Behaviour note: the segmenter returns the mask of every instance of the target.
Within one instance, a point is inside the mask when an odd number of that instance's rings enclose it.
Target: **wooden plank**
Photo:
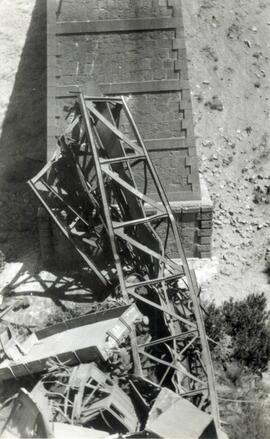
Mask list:
[[[49,336],[65,331],[65,330],[86,325],[95,323],[97,322],[120,317],[129,307],[128,305],[110,309],[100,312],[89,314],[82,316],[77,317],[73,319],[67,320],[60,323],[40,330],[35,333],[38,339],[42,339]]]
[[[48,359],[58,359],[63,362],[68,362],[74,364],[78,364],[79,360],[83,362],[86,361],[90,362],[102,358],[106,359],[107,354],[102,350],[107,336],[107,332],[113,328],[118,321],[118,317],[113,319],[100,321],[95,323],[69,329],[57,333],[36,341],[33,340],[33,344],[27,353],[19,359],[15,361],[5,360],[1,363],[0,370],[0,380],[9,377],[10,369],[15,376],[20,376],[29,375],[29,373],[36,373],[47,369]]]
[[[112,19],[93,21],[79,21],[61,22],[57,22],[56,31],[57,35],[82,34],[105,33],[120,32],[127,31],[125,32],[136,31],[146,31],[168,29],[175,29],[179,23],[175,17],[164,17],[162,18],[150,17],[148,18],[124,19]]]
[[[140,314],[135,305],[131,306],[124,306],[87,316],[84,316],[56,325],[52,328],[47,328],[43,332],[43,338],[38,338],[36,334],[32,334],[29,339],[21,344],[22,350],[27,347],[25,354],[18,357],[14,360],[5,359],[0,366],[0,380],[22,376],[40,372],[48,368],[48,360],[54,359],[70,365],[94,361],[102,359],[107,360],[108,356],[108,352],[103,348],[109,334],[118,334],[120,338],[123,336],[127,337],[131,330],[132,325]],[[119,326],[120,319],[123,324]]]
[[[54,359],[56,361],[58,360],[68,365],[72,366],[78,364],[78,357],[82,362],[86,362],[97,361],[100,357],[100,353],[96,346],[91,347],[93,346],[68,352],[62,353],[56,356],[49,356],[43,359],[34,361],[28,363],[14,364],[8,365],[10,366],[0,368],[0,380],[12,379],[23,376],[29,375],[29,371],[32,374],[47,370],[48,360]]]

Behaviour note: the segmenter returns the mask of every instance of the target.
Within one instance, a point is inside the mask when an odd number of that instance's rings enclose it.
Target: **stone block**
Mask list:
[[[201,220],[200,223],[200,227],[203,229],[210,229],[212,226],[212,221],[208,220]]]
[[[212,237],[210,236],[201,236],[199,239],[199,244],[205,245],[208,244],[206,245],[211,245]]]
[[[210,252],[195,245],[205,245],[210,242],[212,222],[212,207],[211,202],[200,189],[193,124],[193,118],[181,6],[179,0],[142,0],[138,1],[126,0],[64,0],[59,11],[58,22],[58,29],[79,26],[79,33],[53,37],[56,27],[53,21],[56,12],[49,10],[48,45],[49,50],[48,91],[48,147],[52,149],[55,135],[61,133],[64,128],[66,111],[63,107],[71,101],[66,97],[76,84],[85,84],[93,78],[100,84],[104,94],[126,94],[130,96],[128,103],[143,139],[147,139],[151,157],[170,200],[174,203],[178,226],[183,238],[184,245],[188,256]],[[119,127],[127,136],[133,137],[126,119],[122,114]],[[138,166],[135,176],[140,189],[144,183],[143,170]],[[171,254],[176,256],[175,242],[171,236],[168,243]],[[148,192],[151,196],[158,197],[153,184],[149,179]],[[92,33],[85,28],[88,20],[92,22]],[[61,99],[51,99],[57,92]],[[122,31],[116,30],[119,25]],[[107,26],[106,33],[103,26]],[[163,145],[162,139],[166,139]]]
[[[197,228],[197,236],[200,237],[211,237],[212,235],[212,228],[206,229],[201,229]]]
[[[206,212],[202,211],[198,214],[197,218],[198,222],[200,220],[212,220],[213,214],[213,212],[212,211]]]

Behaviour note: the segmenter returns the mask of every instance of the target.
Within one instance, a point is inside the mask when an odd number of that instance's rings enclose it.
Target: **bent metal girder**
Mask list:
[[[218,427],[219,416],[213,368],[199,301],[195,273],[189,268],[174,216],[165,192],[124,98],[86,97],[80,93],[68,117],[69,123],[64,135],[59,138],[59,150],[52,159],[29,184],[64,234],[73,244],[89,267],[104,285],[119,285],[118,290],[127,303],[134,299],[149,316],[151,339],[137,341],[134,331],[131,341],[135,373],[150,379],[149,369],[154,365],[159,365],[161,372],[158,377],[158,385],[171,385],[182,396],[188,398],[201,409],[211,411]],[[172,234],[181,263],[177,264],[167,256],[168,234]],[[158,201],[152,199],[147,192],[149,179],[156,189]],[[122,112],[129,135],[125,134],[118,128]],[[105,267],[100,264],[100,254],[106,254],[108,259]],[[144,177],[144,182],[138,181],[138,166]],[[158,230],[165,225],[165,232],[161,236]],[[110,247],[106,247],[109,238]]]

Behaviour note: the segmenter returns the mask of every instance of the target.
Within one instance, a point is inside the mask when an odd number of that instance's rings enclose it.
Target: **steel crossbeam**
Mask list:
[[[172,230],[182,264],[181,270],[166,257],[164,247],[159,248],[159,252],[142,243],[140,239],[135,239],[136,233],[130,233],[126,231],[142,225],[146,226],[144,210],[142,218],[132,218],[130,222],[121,217],[122,223],[118,220],[116,227],[110,216],[111,213],[104,184],[101,189],[104,206],[106,213],[107,223],[110,227],[109,234],[112,245],[122,293],[125,297],[129,295],[124,273],[122,267],[123,263],[118,251],[120,239],[138,250],[149,255],[158,260],[159,267],[158,272],[163,274],[159,286],[159,298],[161,308],[173,339],[172,350],[174,355],[181,360],[197,340],[197,336],[179,349],[177,345],[177,337],[174,338],[176,328],[179,329],[183,323],[188,326],[187,320],[178,315],[175,321],[171,321],[175,308],[169,297],[169,290],[164,273],[167,266],[177,272],[184,272],[189,288],[189,298],[192,303],[192,314],[195,318],[197,330],[200,337],[202,357],[200,360],[204,366],[203,370],[207,375],[209,396],[211,400],[213,413],[218,423],[218,411],[214,383],[212,364],[207,340],[204,329],[200,306],[198,299],[198,290],[194,277],[190,271],[171,208],[163,188],[130,112],[124,99],[122,97],[123,108],[132,128],[137,144],[130,140],[110,121],[96,109],[93,102],[85,102],[82,94],[80,94],[80,105],[84,118],[84,122],[89,133],[89,138],[98,176],[99,183],[106,177],[110,177],[112,182],[122,190],[129,191],[133,196],[141,201],[155,207],[156,211],[164,215]],[[160,198],[159,204],[127,181],[121,167],[113,168],[114,162],[124,166],[128,159],[128,154],[123,157],[107,157],[105,164],[98,156],[98,150],[94,138],[91,134],[91,119],[93,115],[108,131],[111,131],[123,143],[130,147],[142,157],[143,155]],[[205,384],[201,379],[195,377],[195,381]],[[146,224],[151,230],[151,219]],[[193,378],[193,374],[187,371],[186,375]],[[144,351],[143,355],[152,356]],[[167,313],[171,313],[169,319]],[[134,159],[134,154],[130,157]],[[157,305],[152,302],[152,306]],[[111,164],[108,160],[112,160]]]
[[[137,342],[135,331],[131,334],[131,344],[136,373],[141,376],[147,374],[145,359],[152,364],[161,366],[162,370],[159,380],[160,385],[169,380],[179,394],[188,398],[199,407],[210,408],[217,426],[219,426],[219,416],[213,368],[200,305],[196,277],[189,267],[173,213],[164,189],[124,98],[86,97],[79,93],[77,102],[74,106],[73,120],[67,130],[68,135],[59,140],[66,163],[72,162],[74,179],[76,185],[72,201],[63,194],[63,189],[71,190],[64,178],[60,181],[61,191],[57,190],[44,175],[54,167],[61,171],[59,159],[54,159],[50,166],[46,165],[44,169],[30,184],[41,201],[55,220],[59,222],[58,210],[47,207],[51,198],[43,196],[36,186],[38,182],[42,182],[48,193],[64,205],[71,217],[68,232],[65,227],[63,231],[72,240],[71,224],[83,223],[88,232],[95,228],[87,214],[94,211],[109,240],[113,263],[116,270],[121,294],[127,303],[136,300],[148,313],[150,320],[158,317],[160,325],[165,325],[165,332],[161,335],[151,334],[152,340],[145,342]],[[181,264],[177,264],[167,256],[167,246],[169,233],[173,236]],[[121,132],[119,121],[121,111],[125,115],[132,138]],[[143,189],[137,183],[136,166],[144,166],[145,185]],[[156,189],[159,200],[155,201],[147,193],[147,182],[149,178]],[[103,277],[95,264],[94,255],[90,253],[88,265],[99,277]],[[147,206],[154,208],[155,212],[148,217]],[[165,234],[158,234],[159,226],[165,227]],[[179,282],[182,278],[188,287],[183,289],[183,281]],[[56,177],[56,187],[60,186]]]

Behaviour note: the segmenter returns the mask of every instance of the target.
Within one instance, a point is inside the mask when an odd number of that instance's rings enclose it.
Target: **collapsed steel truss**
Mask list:
[[[134,330],[131,340],[135,374],[151,379],[150,369],[154,365],[159,365],[160,371],[155,380],[158,385],[172,386],[177,393],[190,400],[200,409],[211,411],[217,425],[219,425],[218,405],[215,389],[213,369],[198,296],[198,288],[194,272],[189,268],[174,216],[165,192],[127,105],[124,97],[86,97],[80,93],[68,117],[69,124],[65,134],[59,140],[60,149],[39,173],[29,184],[54,220],[104,286],[112,287],[120,293],[126,302],[135,301],[149,317],[151,340],[137,338]],[[173,237],[181,264],[177,264],[167,256],[168,238],[170,233]],[[147,191],[149,178],[157,193],[157,201],[149,197]],[[119,123],[121,112],[128,135],[119,130]],[[138,175],[144,175],[144,181],[138,181]],[[158,232],[163,229],[163,239]]]

